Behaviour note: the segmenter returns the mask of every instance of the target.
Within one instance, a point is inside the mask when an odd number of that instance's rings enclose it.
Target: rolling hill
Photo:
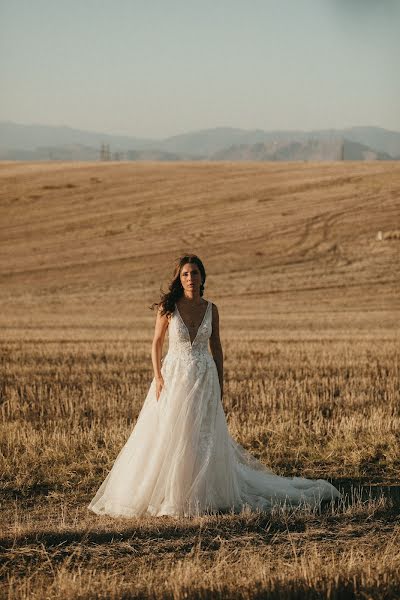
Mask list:
[[[202,256],[207,269],[206,296],[218,303],[225,330],[232,337],[245,330],[266,339],[272,336],[304,337],[345,335],[348,330],[364,336],[397,335],[400,304],[400,242],[394,234],[400,230],[400,162],[357,162],[295,163],[209,162],[161,163],[157,162],[93,163],[49,162],[0,164],[0,220],[1,224],[0,281],[0,325],[3,336],[15,337],[28,327],[33,338],[85,335],[85,331],[98,331],[99,336],[143,335],[146,339],[151,335],[154,316],[147,306],[157,298],[161,281],[166,286],[176,256],[192,250]]]
[[[378,127],[358,127],[341,130],[297,131],[278,131],[246,130],[235,128],[221,127],[191,132],[162,139],[148,139],[91,132],[65,127],[24,125],[7,122],[0,122],[0,160],[83,160],[92,161],[100,158],[100,149],[102,145],[107,145],[110,151],[110,157],[117,160],[225,160],[224,156],[231,156],[230,160],[241,160],[239,151],[232,152],[232,148],[241,148],[254,146],[253,150],[243,151],[255,160],[336,160],[335,145],[345,143],[348,148],[357,143],[360,147],[357,151],[355,145],[350,153],[338,153],[345,160],[398,159],[400,155],[400,133],[388,131]],[[262,153],[266,158],[256,158],[260,152],[256,149],[263,144],[267,150]],[[275,146],[280,150],[275,154],[271,151]],[[331,146],[331,151],[327,151],[327,146]]]
[[[294,141],[287,143],[287,142],[260,143],[249,145],[244,144],[238,145],[234,145],[228,148],[215,153],[211,158],[214,160],[224,160],[237,161],[241,160],[260,161],[296,161],[305,160],[312,161],[363,160],[392,160],[389,154],[374,151],[367,146],[342,138],[328,139],[330,138],[315,138],[302,142]]]

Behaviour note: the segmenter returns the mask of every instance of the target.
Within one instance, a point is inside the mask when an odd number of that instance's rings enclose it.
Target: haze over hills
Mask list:
[[[86,131],[72,128],[41,125],[25,125],[8,122],[0,122],[0,160],[96,160],[100,158],[100,149],[102,145],[107,148],[106,158],[113,160],[155,160],[168,161],[191,160],[352,160],[400,160],[400,132],[389,131],[378,127],[355,127],[341,130],[281,131],[246,130],[237,128],[219,127],[191,132],[162,139],[148,139]]]
[[[235,161],[240,160],[263,161],[279,161],[302,160],[318,161],[323,160],[390,160],[393,158],[388,154],[374,151],[367,146],[343,138],[331,139],[327,138],[311,139],[303,142],[296,141],[279,143],[277,142],[269,143],[259,143],[251,145],[242,144],[238,145],[234,145],[227,149],[215,153],[212,158],[215,160],[226,160]]]
[[[127,136],[113,135],[102,133],[87,131],[64,126],[32,125],[19,124],[11,122],[0,122],[0,149],[3,153],[4,149],[28,151],[33,151],[41,147],[71,146],[76,145],[96,148],[97,153],[101,143],[108,143],[117,149],[122,150],[128,150],[134,148],[144,148],[155,145],[158,140],[144,139]]]

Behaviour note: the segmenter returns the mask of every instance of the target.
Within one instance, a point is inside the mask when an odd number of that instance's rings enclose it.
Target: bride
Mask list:
[[[275,505],[298,506],[302,505],[315,506],[340,496],[338,490],[326,480],[277,476],[232,438],[229,432],[221,400],[223,392],[223,355],[219,334],[219,318],[217,306],[203,297],[206,274],[202,261],[194,254],[178,258],[168,292],[162,294],[157,310],[152,352],[154,376],[133,430],[117,457],[112,468],[87,507],[95,513],[127,517],[145,515],[192,516],[220,511],[269,510]],[[162,359],[162,349],[167,328],[169,332],[169,345],[167,355]]]

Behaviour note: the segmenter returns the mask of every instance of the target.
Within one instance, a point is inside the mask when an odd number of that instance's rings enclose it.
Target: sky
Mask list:
[[[160,138],[205,128],[224,127],[271,130],[307,130],[370,125],[400,131],[400,0],[0,0],[0,120],[31,124],[65,125],[81,129],[151,138]]]

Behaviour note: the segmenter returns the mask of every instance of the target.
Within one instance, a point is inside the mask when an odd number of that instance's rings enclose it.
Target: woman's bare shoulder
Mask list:
[[[212,308],[218,310],[217,307],[217,306],[213,301],[209,300],[207,301],[210,302],[212,306]]]
[[[168,324],[172,316],[172,314],[170,313],[163,313],[163,309],[162,305],[158,305],[156,310],[157,314],[156,316],[158,320],[167,324]]]
[[[219,314],[217,305],[214,302],[210,301],[211,302],[212,310],[212,314],[218,317]]]

